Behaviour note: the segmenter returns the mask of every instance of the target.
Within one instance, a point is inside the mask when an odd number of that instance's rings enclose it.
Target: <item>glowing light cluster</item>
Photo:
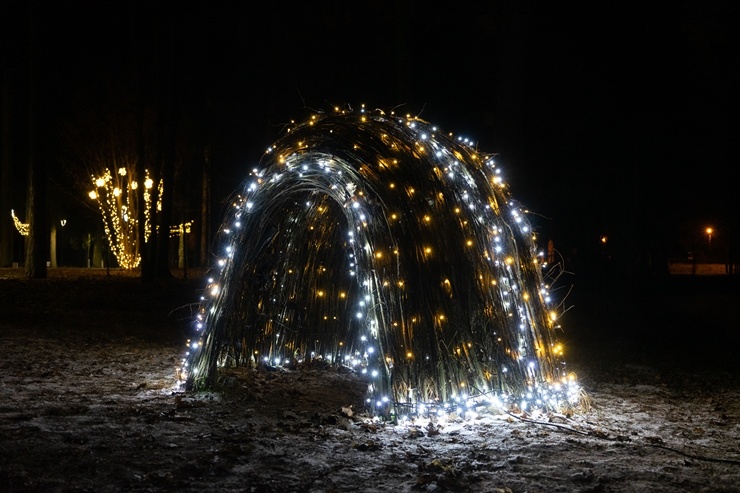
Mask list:
[[[170,229],[169,233],[170,237],[179,237],[185,234],[190,234],[193,222],[194,221],[190,221],[174,226],[170,226]]]
[[[15,227],[19,233],[23,236],[29,236],[29,230],[30,224],[26,223],[22,223],[19,218],[15,215],[14,210],[11,209],[11,214]]]
[[[136,192],[139,183],[129,178],[133,175],[133,171],[121,166],[114,175],[108,168],[98,177],[92,176],[92,182],[96,188],[89,193],[89,197],[97,202],[100,210],[104,225],[104,230],[112,252],[120,266],[125,269],[132,269],[138,267],[140,260],[140,240],[138,231],[137,220],[140,203]],[[151,190],[155,184],[146,172],[144,199],[145,225],[145,237],[143,242],[146,242],[151,231],[151,205],[152,197]],[[158,186],[157,210],[161,210],[162,180]]]
[[[551,305],[543,258],[537,253],[535,234],[527,218],[528,211],[513,199],[493,156],[479,153],[468,139],[455,139],[417,116],[338,110],[297,125],[267,151],[260,166],[252,171],[235,197],[220,232],[215,268],[207,284],[195,322],[196,336],[189,344],[179,374],[191,390],[211,386],[220,366],[280,366],[318,363],[353,367],[368,379],[368,408],[379,415],[420,415],[450,411],[471,412],[481,406],[499,406],[510,409],[557,409],[576,405],[582,396],[576,380],[562,362],[563,346],[556,338],[557,308]]]

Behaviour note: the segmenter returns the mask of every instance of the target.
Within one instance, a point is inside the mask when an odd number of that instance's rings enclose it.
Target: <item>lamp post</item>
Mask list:
[[[711,227],[707,227],[705,231],[707,235],[708,239],[708,247],[711,248],[711,243],[713,231],[713,228]]]
[[[60,222],[61,227],[60,232],[60,258],[61,262],[60,263],[60,267],[64,265],[64,251],[65,247],[63,234],[64,228],[67,222],[67,220],[65,219],[61,219]]]

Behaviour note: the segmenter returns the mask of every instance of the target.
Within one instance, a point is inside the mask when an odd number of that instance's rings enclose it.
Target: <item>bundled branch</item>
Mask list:
[[[316,361],[355,368],[369,379],[368,405],[376,414],[417,414],[472,409],[483,401],[510,409],[542,408],[555,409],[576,404],[582,395],[573,375],[567,374],[555,332],[557,315],[542,271],[546,260],[537,252],[536,239],[524,208],[512,198],[493,156],[481,154],[464,141],[454,139],[422,119],[362,110],[320,115],[290,130],[269,151],[235,196],[219,234],[216,267],[206,288],[196,322],[197,332],[180,370],[188,388],[201,389],[213,384],[220,366],[291,365]]]

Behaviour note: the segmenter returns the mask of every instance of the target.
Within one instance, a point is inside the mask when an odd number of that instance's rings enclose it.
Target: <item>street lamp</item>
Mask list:
[[[61,219],[60,222],[61,227],[60,232],[60,249],[59,247],[60,253],[60,267],[64,265],[64,253],[65,247],[63,235],[64,228],[67,224],[67,220],[65,219]]]
[[[705,231],[707,235],[708,239],[708,247],[711,247],[711,241],[713,232],[713,228],[711,227],[707,227]]]

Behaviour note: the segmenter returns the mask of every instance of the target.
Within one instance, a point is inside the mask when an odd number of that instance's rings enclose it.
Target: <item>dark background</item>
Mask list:
[[[600,277],[604,257],[614,264],[610,269],[645,272],[707,246],[703,228],[713,226],[716,257],[726,262],[739,226],[735,193],[737,110],[736,2],[714,0],[698,2],[622,2],[614,4],[529,3],[504,1],[436,3],[405,0],[394,2],[207,2],[185,1],[129,2],[108,1],[6,2],[2,10],[4,76],[9,83],[14,119],[14,155],[22,159],[27,85],[35,80],[38,107],[52,127],[73,122],[81,112],[126,108],[135,93],[153,107],[165,100],[178,119],[190,122],[190,138],[212,139],[214,201],[225,201],[291,119],[302,120],[312,111],[330,111],[335,105],[389,109],[415,114],[452,132],[472,138],[482,151],[498,153],[514,196],[537,213],[531,217],[544,238],[552,239],[572,270]],[[26,176],[18,171],[13,176],[21,190]]]

